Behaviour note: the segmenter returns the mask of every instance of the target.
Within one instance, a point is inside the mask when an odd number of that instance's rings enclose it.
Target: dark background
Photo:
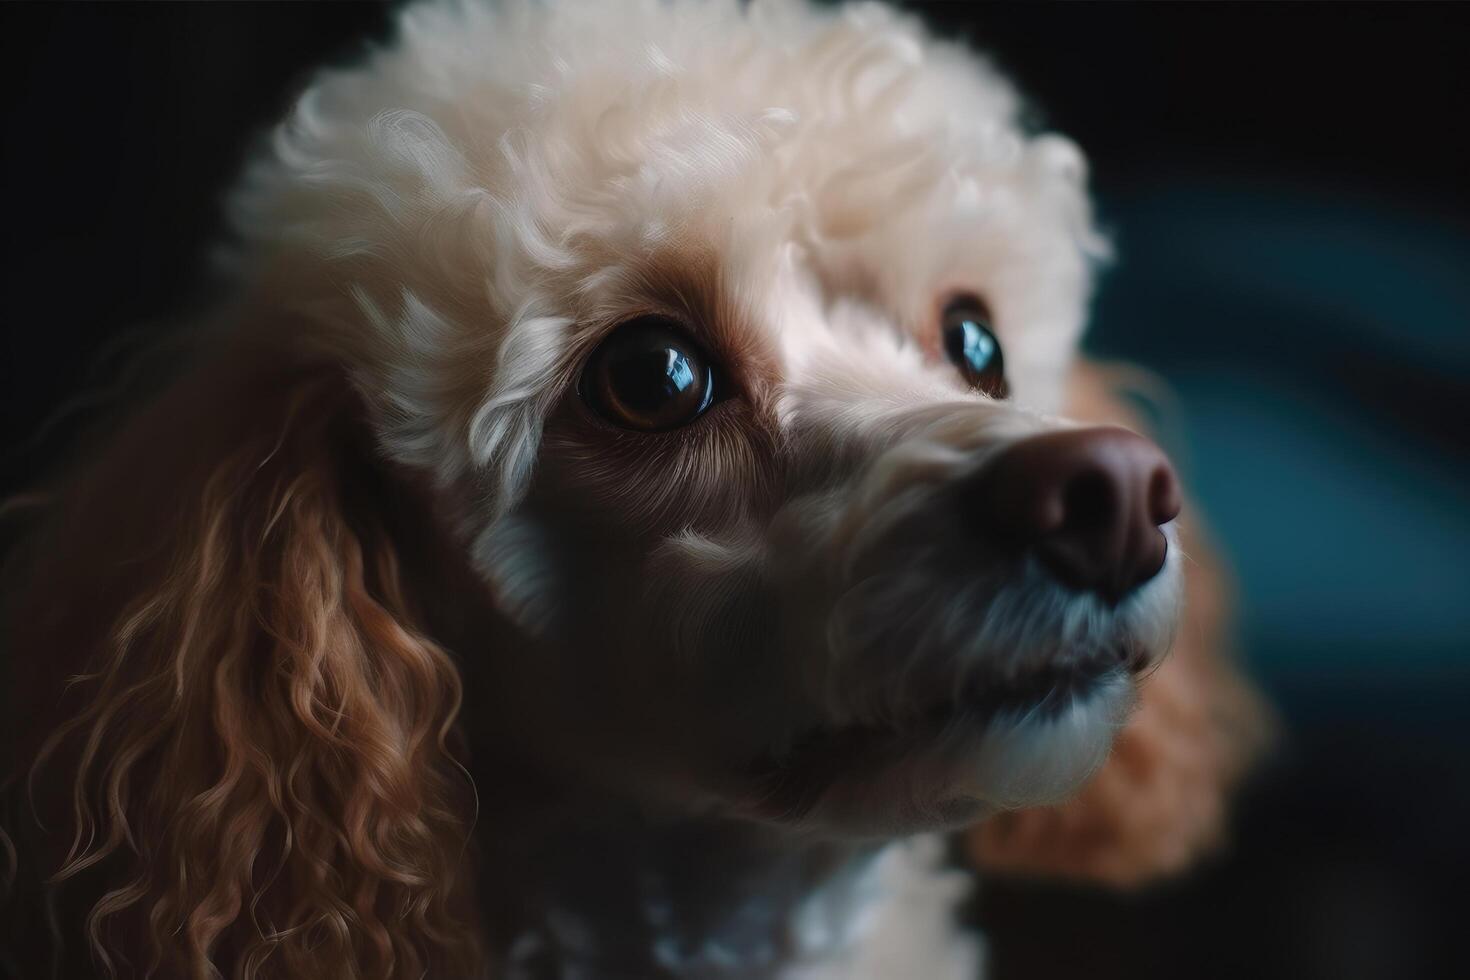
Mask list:
[[[1470,518],[1470,137],[1465,123],[1467,11],[1458,5],[990,5],[918,4],[939,28],[974,37],[1034,96],[1036,121],[1075,136],[1089,153],[1102,218],[1120,252],[1100,291],[1091,348],[1151,366],[1173,390],[1153,398],[1166,437],[1225,542],[1240,579],[1240,639],[1251,669],[1281,709],[1287,737],[1240,803],[1233,850],[1186,880],[1125,897],[1052,885],[988,882],[981,905],[998,978],[1401,978],[1470,976],[1460,912],[1470,874]],[[206,250],[220,226],[218,202],[252,136],[278,116],[314,64],[351,57],[366,37],[386,34],[390,8],[376,4],[0,6],[0,298],[0,493],[24,487],[61,440],[30,437],[69,398],[106,380],[98,352],[129,330],[185,316],[208,300]]]

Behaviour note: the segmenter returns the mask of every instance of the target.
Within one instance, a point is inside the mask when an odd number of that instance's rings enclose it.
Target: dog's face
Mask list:
[[[1092,236],[1080,155],[1063,139],[1022,134],[1012,91],[966,52],[936,43],[882,8],[820,14],[799,6],[589,4],[564,10],[410,14],[402,42],[361,69],[325,76],[242,199],[272,239],[262,279],[302,295],[323,345],[348,362],[370,405],[383,452],[431,478],[436,511],[517,639],[515,649],[455,650],[485,664],[474,710],[499,710],[544,760],[682,804],[844,833],[881,834],[966,823],[992,810],[1064,797],[1102,761],[1132,700],[1135,676],[1165,653],[1177,608],[1178,557],[1165,546],[1178,495],[1158,450],[1121,430],[1082,430],[1059,418],[1087,297]]]

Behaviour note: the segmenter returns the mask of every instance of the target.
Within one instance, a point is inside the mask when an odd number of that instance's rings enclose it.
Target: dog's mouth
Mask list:
[[[764,753],[750,768],[759,788],[754,807],[759,816],[784,822],[801,820],[836,783],[861,782],[870,776],[910,765],[920,766],[954,747],[978,740],[998,719],[1023,719],[1040,725],[1055,719],[1111,681],[1117,681],[1141,670],[1145,659],[1129,647],[1118,646],[1066,664],[1039,666],[1012,676],[979,676],[959,694],[936,699],[929,707],[897,723],[816,726],[792,741],[784,751]]]

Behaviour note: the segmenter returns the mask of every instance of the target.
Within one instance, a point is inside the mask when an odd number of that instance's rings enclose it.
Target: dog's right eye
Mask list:
[[[616,328],[595,351],[583,373],[580,388],[589,406],[618,426],[645,431],[665,431],[690,423],[710,407],[715,397],[715,375],[708,357],[674,322],[664,317],[650,316],[630,320]]]
[[[989,310],[979,297],[964,295],[951,300],[943,312],[941,325],[943,346],[946,353],[972,388],[994,398],[1006,398],[1009,392],[1005,373],[1003,352],[991,326]]]

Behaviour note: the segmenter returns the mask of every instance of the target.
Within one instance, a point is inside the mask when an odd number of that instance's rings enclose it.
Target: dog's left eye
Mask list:
[[[715,373],[706,355],[673,321],[655,315],[631,320],[617,327],[594,353],[583,373],[581,389],[589,404],[608,420],[623,427],[646,431],[664,431],[690,423],[708,409],[715,399]]]
[[[1003,398],[1009,393],[1001,346],[992,329],[989,312],[984,303],[976,297],[962,296],[950,302],[944,310],[941,323],[943,345],[946,353],[972,387],[992,397]]]

